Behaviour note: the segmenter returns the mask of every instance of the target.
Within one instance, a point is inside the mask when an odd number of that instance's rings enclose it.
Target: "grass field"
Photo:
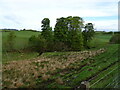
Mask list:
[[[38,35],[40,32],[24,31],[14,31],[16,36],[15,40],[15,44],[14,49],[16,49],[17,50],[26,48],[28,45],[28,39],[33,35]],[[2,32],[2,39],[3,47],[3,51],[5,49],[4,45],[7,41],[7,35],[11,32]]]
[[[101,34],[96,34],[94,38],[91,42],[90,44],[92,48],[91,49],[77,52],[47,52],[42,54],[41,56],[37,57],[38,54],[33,52],[29,53],[16,53],[4,53],[3,56],[3,88],[7,87],[12,88],[25,88],[23,87],[39,88],[79,88],[82,81],[87,81],[89,82],[89,87],[92,88],[109,88],[107,87],[113,88],[113,85],[117,87],[118,82],[117,84],[116,78],[119,77],[118,70],[120,69],[119,67],[120,63],[118,59],[119,57],[118,48],[119,44],[109,44],[109,39],[110,39],[112,35],[107,35],[103,34],[99,33]],[[19,49],[23,47],[27,44],[28,40],[28,38],[32,35],[38,35],[38,32],[30,32],[27,36],[28,31],[20,32],[17,31],[16,34],[18,38],[15,38],[22,43],[23,38],[24,38],[23,45],[17,47],[17,45],[20,42],[16,42],[16,46],[15,47]],[[4,39],[2,40],[5,40],[5,38],[8,33],[9,32],[4,32],[4,36],[3,34]]]

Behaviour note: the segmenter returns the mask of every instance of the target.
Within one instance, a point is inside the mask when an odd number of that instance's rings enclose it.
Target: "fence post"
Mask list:
[[[84,81],[82,82],[81,83],[80,88],[84,89],[83,88],[86,90],[89,90],[89,87],[90,85],[88,81]]]

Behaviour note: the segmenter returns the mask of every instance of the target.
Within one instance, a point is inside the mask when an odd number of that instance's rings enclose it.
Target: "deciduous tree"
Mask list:
[[[85,30],[83,32],[84,42],[84,46],[87,48],[89,48],[89,43],[92,38],[93,38],[94,34],[94,28],[92,23],[87,23],[85,26]]]
[[[41,25],[42,29],[41,35],[42,35],[45,40],[46,38],[47,50],[48,51],[52,51],[53,43],[53,34],[52,27],[50,27],[50,22],[49,18],[44,18],[42,21],[42,27]]]

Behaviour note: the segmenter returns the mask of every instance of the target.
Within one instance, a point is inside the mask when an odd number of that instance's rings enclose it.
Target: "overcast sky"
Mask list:
[[[43,18],[48,18],[50,19],[52,28],[54,28],[54,26],[56,22],[56,18],[71,16],[78,16],[82,17],[86,24],[87,23],[89,22],[93,23],[96,30],[108,30],[106,31],[117,30],[118,28],[118,1],[120,0],[0,0],[0,28],[6,28],[27,29],[32,29],[41,30],[41,22]]]

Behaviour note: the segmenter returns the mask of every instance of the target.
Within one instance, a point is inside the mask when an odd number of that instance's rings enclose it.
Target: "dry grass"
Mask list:
[[[75,63],[75,62],[85,60],[86,58],[90,58],[94,56],[104,52],[106,50],[102,49],[100,49],[96,51],[84,51],[71,53],[70,55],[66,56],[66,60],[65,60],[62,58],[58,60],[58,58],[49,58],[41,57],[34,59],[30,60],[18,61],[12,61],[4,65],[3,65],[2,69],[3,75],[3,87],[15,88],[20,87],[24,87],[22,86],[29,87],[34,87],[35,85],[35,83],[32,83],[39,77],[37,76],[42,76],[41,79],[46,81],[47,80],[51,77],[51,74],[55,72],[58,69],[64,69],[69,68],[70,64]],[[55,81],[58,82],[56,83],[63,84],[63,82],[61,78],[59,78]],[[49,76],[48,74],[49,72]]]
[[[55,83],[62,84],[64,83],[62,79],[59,77],[55,80],[57,82]]]
[[[42,76],[42,80],[48,80],[50,77],[50,75],[43,74]]]

